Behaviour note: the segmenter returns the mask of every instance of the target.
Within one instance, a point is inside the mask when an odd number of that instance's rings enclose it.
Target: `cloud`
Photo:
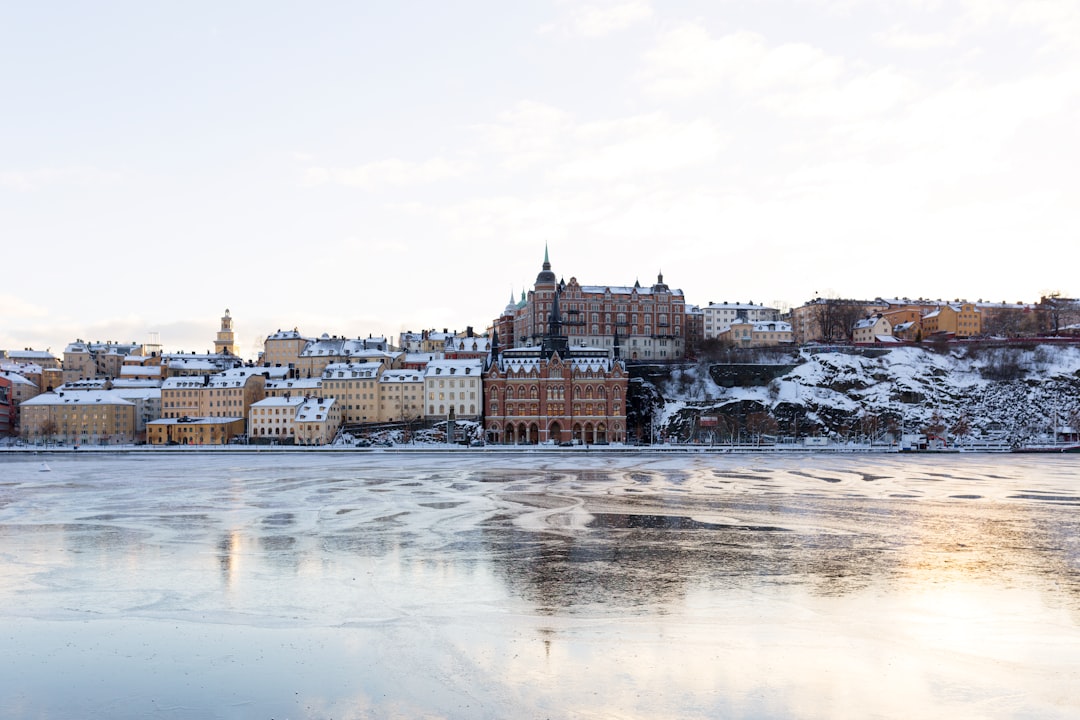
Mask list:
[[[313,186],[328,184],[335,184],[369,190],[390,186],[399,187],[427,184],[460,177],[468,173],[468,168],[453,163],[443,158],[434,158],[421,162],[410,162],[392,158],[362,165],[342,168],[326,167],[308,167],[304,174],[304,183]]]
[[[911,31],[900,25],[896,25],[885,31],[878,32],[873,34],[874,41],[885,47],[908,50],[922,50],[934,48],[953,46],[958,42],[958,36],[943,32],[927,32],[923,33]]]
[[[652,7],[647,0],[609,0],[607,1],[583,3],[570,1],[559,3],[568,9],[559,22],[541,27],[541,33],[560,32],[565,35],[572,35],[588,37],[603,37],[626,29],[636,24],[650,19],[653,15]]]
[[[580,122],[571,114],[551,106],[534,102],[521,102],[510,111],[500,114],[496,123],[475,127],[480,136],[481,152],[495,152],[501,166],[513,172],[535,171],[541,173],[550,182],[593,180],[625,180],[706,164],[714,158],[726,142],[711,121],[703,119],[677,122],[660,112],[607,120]]]
[[[73,185],[84,186],[115,182],[121,174],[87,166],[69,166],[67,167],[45,168],[21,171],[14,170],[0,171],[0,187],[12,190],[29,192],[43,189],[47,187],[61,185]]]
[[[709,121],[701,119],[681,123],[672,121],[663,112],[613,121],[584,124],[575,130],[572,138],[575,145],[573,152],[551,171],[551,177],[557,180],[590,181],[628,180],[708,164],[717,156],[724,144],[721,135]]]
[[[915,83],[891,67],[875,68],[847,61],[806,43],[769,44],[763,36],[743,29],[715,38],[699,23],[687,23],[664,33],[644,57],[645,68],[641,76],[647,94],[659,98],[692,98],[719,91],[731,92],[783,115],[844,118],[879,114],[889,110],[915,91]]]

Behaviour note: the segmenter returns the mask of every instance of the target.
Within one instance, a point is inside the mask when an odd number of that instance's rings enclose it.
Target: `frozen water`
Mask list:
[[[1076,456],[617,456],[546,453],[512,455],[280,454],[52,456],[47,474],[33,455],[0,457],[0,717],[213,718],[798,717],[1076,717],[1080,712],[1080,491]]]

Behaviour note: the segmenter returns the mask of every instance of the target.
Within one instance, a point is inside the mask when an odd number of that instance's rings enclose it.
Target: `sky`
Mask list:
[[[736,300],[787,307],[822,297],[903,297],[1033,302],[1046,292],[1080,295],[1080,141],[1080,4],[1072,0],[753,0],[494,1],[361,3],[139,2],[7,3],[0,11],[0,236],[5,272],[0,288],[0,349],[49,349],[58,356],[70,341],[160,342],[167,351],[207,351],[226,308],[231,310],[241,357],[254,358],[267,334],[296,327],[305,335],[391,336],[404,330],[486,328],[513,296],[532,286],[547,247],[556,276],[596,285],[652,284],[659,273],[693,305]]]

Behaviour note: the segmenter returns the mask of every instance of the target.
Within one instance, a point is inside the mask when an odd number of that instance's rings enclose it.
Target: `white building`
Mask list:
[[[424,393],[426,401],[426,416],[430,419],[446,419],[452,407],[457,419],[475,419],[479,417],[483,408],[482,381],[483,362],[477,358],[463,360],[441,360],[428,363],[424,372]]]
[[[248,420],[248,435],[251,440],[273,439],[279,442],[292,441],[296,436],[296,418],[298,409],[305,403],[305,398],[301,396],[293,397],[268,397],[252,404]]]
[[[701,310],[704,317],[704,339],[716,339],[729,330],[731,325],[736,322],[749,323],[772,322],[779,320],[779,313],[777,309],[751,303],[715,303],[711,302]]]

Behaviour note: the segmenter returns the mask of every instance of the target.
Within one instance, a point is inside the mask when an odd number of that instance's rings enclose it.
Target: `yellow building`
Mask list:
[[[309,343],[314,341],[302,336],[295,327],[292,331],[279,331],[267,337],[264,344],[261,362],[272,367],[298,367],[300,356]]]
[[[54,393],[44,393],[23,402],[20,406],[21,435],[27,442],[44,441],[56,441],[78,445],[103,444],[128,444],[134,441],[136,433],[136,405],[111,391],[85,391],[69,392],[61,391]]]
[[[214,375],[173,377],[165,379],[161,387],[162,419],[214,417],[246,418],[251,405],[265,397],[265,384],[270,374],[270,369],[258,367],[241,367]]]
[[[269,440],[281,443],[292,443],[296,435],[296,418],[298,410],[305,402],[304,396],[283,396],[281,397],[267,397],[253,404],[248,418],[248,436],[251,441],[258,442]]]
[[[224,315],[221,318],[221,325],[214,342],[216,354],[221,354],[236,355],[235,336],[232,325],[232,319],[229,311],[227,308]]]
[[[972,337],[982,334],[982,313],[975,304],[962,302],[943,305],[922,317],[922,329],[925,336],[949,334],[959,338]]]
[[[342,416],[338,403],[333,399],[307,399],[298,409],[295,422],[297,444],[304,445],[325,445],[333,441],[342,423]]]
[[[379,378],[384,368],[383,363],[376,361],[371,362],[337,363],[327,365],[322,372],[322,390],[320,397],[337,400],[343,423],[365,423],[378,422],[380,418]]]
[[[857,343],[877,343],[883,338],[892,338],[893,332],[892,322],[880,312],[868,318],[864,318],[856,323],[852,333],[852,342]]]
[[[423,416],[424,382],[424,372],[417,370],[384,370],[378,380],[379,394],[379,402],[378,421],[383,422],[393,422],[415,420]]]
[[[781,321],[761,322],[734,321],[716,336],[718,340],[739,347],[768,347],[782,345],[790,345],[793,341],[793,335],[790,323]]]
[[[153,445],[226,445],[232,438],[243,434],[245,430],[245,422],[243,418],[186,418],[166,418],[147,423],[147,441]]]

